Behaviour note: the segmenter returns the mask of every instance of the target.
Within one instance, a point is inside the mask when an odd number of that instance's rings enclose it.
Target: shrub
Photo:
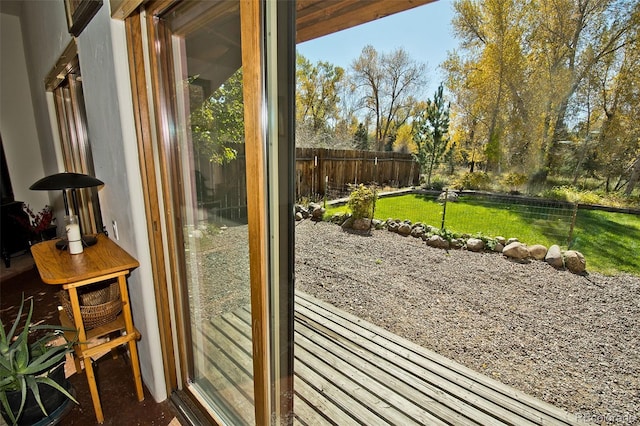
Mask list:
[[[575,203],[590,204],[602,204],[602,198],[597,194],[591,191],[581,191],[571,186],[559,186],[542,192],[542,197],[547,198]]]
[[[581,191],[578,196],[578,202],[584,204],[602,204],[601,199],[601,197],[595,193],[591,191]]]
[[[351,191],[347,205],[351,211],[353,216],[355,219],[368,218],[373,218],[374,208],[377,197],[377,192],[373,189],[360,184],[360,185],[354,187]]]
[[[526,175],[518,173],[508,173],[503,176],[501,180],[501,184],[510,189],[508,190],[515,193],[518,189],[527,183],[528,179]]]
[[[447,179],[440,176],[435,176],[431,181],[430,186],[425,183],[423,185],[425,189],[440,191],[441,191],[448,185],[448,181]]]
[[[490,189],[491,179],[487,173],[483,172],[467,172],[458,178],[454,183],[454,188],[460,190],[464,189],[477,190],[486,190]]]

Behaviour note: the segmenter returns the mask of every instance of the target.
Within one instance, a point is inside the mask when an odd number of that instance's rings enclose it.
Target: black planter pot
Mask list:
[[[18,420],[18,425],[52,425],[57,423],[65,410],[60,409],[72,402],[66,396],[56,389],[48,385],[39,383],[38,387],[41,400],[49,416],[45,416],[30,390],[27,391],[27,396],[23,410]],[[54,369],[49,373],[49,377],[73,395],[70,383],[65,379],[64,363]],[[21,394],[19,390],[12,392],[7,392],[7,399],[14,414],[19,410],[21,399]],[[11,421],[9,416],[0,403],[0,411],[7,424],[11,425]]]

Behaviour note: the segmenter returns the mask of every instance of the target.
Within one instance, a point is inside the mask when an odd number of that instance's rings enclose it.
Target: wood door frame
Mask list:
[[[165,254],[174,253],[182,238],[176,227],[167,225],[163,234],[163,224],[173,224],[175,207],[161,211],[161,198],[171,201],[173,190],[179,188],[179,182],[169,180],[167,169],[176,166],[171,162],[170,147],[154,141],[154,132],[163,133],[162,126],[155,119],[149,102],[172,96],[159,90],[159,77],[156,71],[161,64],[155,62],[150,65],[152,75],[146,75],[144,38],[161,41],[166,34],[153,32],[153,17],[168,9],[179,0],[153,0],[144,4],[125,19],[140,166],[143,187],[152,189],[145,200],[150,250],[167,393],[171,393],[182,386],[178,371],[179,359],[189,359],[189,349],[174,345],[173,332],[177,333],[178,342],[188,338],[189,330],[182,326],[184,319],[181,314],[185,300],[173,300],[175,317],[172,316],[170,288],[177,295],[180,268],[173,256]],[[267,236],[269,229],[264,208],[267,199],[265,146],[266,142],[264,107],[265,103],[263,50],[264,28],[262,1],[240,0],[241,20],[252,25],[242,25],[242,60],[248,67],[243,70],[247,84],[243,89],[245,96],[245,121],[250,123],[245,129],[247,149],[247,185],[254,189],[250,191],[247,202],[249,215],[252,319],[254,330],[254,384],[257,424],[269,424],[272,403],[279,403],[280,419],[290,423],[286,416],[292,412],[292,400],[278,400],[270,387],[272,383],[281,382],[286,386],[293,385],[293,377],[269,377],[272,360],[269,356],[270,332],[269,301],[268,281],[269,273]],[[289,36],[297,34],[298,43],[430,2],[435,0],[373,0],[369,2],[307,0],[290,6],[285,19],[294,19],[289,24]],[[282,287],[274,297],[279,299],[280,307],[293,310],[293,293],[289,294],[289,288]],[[293,321],[274,325],[286,334],[293,333]],[[285,270],[292,265],[280,266],[281,279],[292,280],[293,272]],[[153,153],[156,148],[166,161],[160,161],[160,173],[157,172]],[[280,361],[280,370],[293,369],[293,357]],[[293,193],[294,182],[291,176],[291,182],[281,184]],[[279,213],[287,212],[288,205],[277,206]],[[278,96],[282,95],[288,89],[278,86]],[[153,86],[150,91],[146,88],[148,76]],[[189,377],[189,371],[181,371],[181,377]],[[281,146],[281,152],[292,148]],[[143,34],[145,21],[148,32]],[[293,341],[278,343],[293,345]],[[334,14],[327,15],[327,11],[335,10]],[[172,72],[164,67],[163,72]],[[285,25],[280,19],[278,25]]]
[[[191,376],[191,368],[184,369],[185,362],[176,363],[172,332],[177,332],[178,341],[189,341],[189,330],[181,313],[185,307],[186,297],[174,301],[176,325],[172,323],[169,288],[175,297],[183,293],[180,286],[184,281],[184,267],[175,256],[165,256],[165,246],[168,253],[178,253],[177,248],[183,246],[180,221],[174,195],[181,190],[180,183],[174,178],[177,168],[174,135],[169,133],[172,126],[172,100],[175,95],[170,88],[159,83],[163,77],[172,75],[173,71],[167,66],[172,60],[168,57],[157,60],[157,55],[150,55],[149,72],[145,67],[145,52],[142,20],[146,21],[148,44],[169,43],[169,34],[155,17],[171,6],[172,2],[161,0],[145,5],[145,10],[135,12],[125,20],[129,52],[129,58],[140,163],[143,186],[149,189],[145,204],[148,218],[147,223],[153,270],[167,391],[171,392],[181,387],[176,369],[179,363],[183,379]],[[248,209],[251,295],[253,325],[254,393],[257,424],[268,424],[270,419],[269,332],[267,270],[267,231],[265,215],[266,196],[265,171],[265,136],[262,107],[264,103],[262,51],[262,33],[261,2],[242,0],[240,6],[244,84],[246,159],[247,163]],[[184,361],[190,359],[191,348],[178,344],[179,357]],[[152,82],[151,96],[147,91],[147,76]],[[157,113],[150,110],[150,95]],[[158,153],[159,161],[153,157],[154,147]],[[163,215],[161,211],[161,196],[164,201]],[[156,142],[153,136],[154,130],[158,136]],[[155,130],[151,126],[155,120]],[[161,188],[159,193],[153,188]]]
[[[152,111],[148,108],[150,100],[147,90],[144,41],[142,25],[142,11],[138,9],[126,18],[125,22],[133,102],[142,186],[146,188],[158,188],[158,178],[153,157],[154,147]],[[160,199],[158,191],[148,191],[144,200],[145,204],[147,231],[149,238],[149,244],[160,339],[162,349],[163,367],[165,378],[165,387],[168,394],[178,388],[178,383],[170,307],[169,282],[165,266],[167,261],[164,249],[164,240],[162,230],[162,216],[160,212]]]
[[[266,102],[263,55],[264,23],[262,16],[262,2],[253,0],[240,0],[241,46],[243,77],[243,95],[244,109],[247,201],[251,295],[254,395],[256,424],[269,424],[271,401],[270,385],[269,338],[268,246],[267,223],[266,166],[266,123],[263,109]]]

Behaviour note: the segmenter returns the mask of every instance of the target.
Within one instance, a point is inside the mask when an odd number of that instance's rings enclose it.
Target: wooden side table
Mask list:
[[[42,281],[47,284],[60,285],[68,292],[74,320],[74,325],[63,310],[60,314],[61,323],[78,330],[78,342],[74,347],[76,357],[76,367],[79,371],[79,359],[83,359],[89,387],[91,394],[97,421],[102,424],[104,419],[94,373],[90,357],[112,350],[121,345],[128,344],[137,396],[140,402],[144,399],[136,341],[140,338],[140,334],[133,324],[127,287],[126,276],[139,265],[137,260],[103,234],[99,234],[95,245],[85,248],[82,254],[71,255],[65,250],[60,250],[55,247],[56,240],[46,241],[32,246],[31,251]],[[88,285],[117,278],[122,302],[122,311],[115,320],[107,324],[88,330],[84,326],[79,304],[78,288]],[[120,336],[91,347],[87,344],[91,339],[99,338],[120,331]]]

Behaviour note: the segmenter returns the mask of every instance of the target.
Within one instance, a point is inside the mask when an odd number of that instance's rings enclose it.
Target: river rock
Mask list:
[[[309,207],[311,211],[312,220],[318,221],[322,220],[324,214],[326,210],[321,206],[317,204],[313,203],[309,205]]]
[[[423,226],[414,226],[411,231],[411,236],[412,236],[416,238],[420,238],[425,234],[425,230]]]
[[[467,250],[474,252],[479,252],[483,250],[484,250],[485,245],[483,240],[476,238],[469,238],[466,243]]]
[[[445,249],[449,249],[450,244],[447,240],[442,237],[438,235],[432,235],[427,241],[427,245],[428,245],[435,248]]]
[[[547,249],[544,245],[536,244],[529,247],[528,248],[530,257],[531,257],[537,260],[544,260],[548,250]]]
[[[458,200],[458,194],[456,191],[450,190],[446,190],[448,191],[443,192],[439,195],[438,200],[439,202],[443,202],[445,199],[449,202],[457,202]]]
[[[336,223],[334,224],[342,225],[345,221],[351,217],[351,213],[335,213],[331,216],[330,221],[332,223]]]
[[[355,223],[355,219],[353,216],[349,216],[340,226],[341,226],[343,230],[350,229],[352,229],[353,225],[354,221]]]
[[[559,245],[552,245],[548,250],[545,257],[545,261],[556,269],[560,269],[564,268],[564,262],[562,254]]]
[[[527,246],[517,241],[515,241],[508,244],[504,248],[502,252],[505,256],[519,260],[525,259],[529,257],[529,251],[527,248]]]
[[[581,274],[585,272],[586,266],[586,260],[580,252],[572,250],[567,250],[564,254],[564,262],[567,269],[572,272],[576,274]]]
[[[309,218],[310,214],[308,209],[301,205],[297,204],[295,207],[295,209],[296,213],[300,213],[303,219],[305,219]]]
[[[400,223],[397,230],[397,233],[403,236],[407,236],[411,234],[411,230],[412,230],[411,226],[409,223],[403,222],[404,223]]]
[[[455,249],[459,249],[463,248],[464,244],[464,242],[463,240],[458,238],[455,238],[450,241],[450,248]]]
[[[371,225],[371,220],[367,218],[359,218],[354,220],[352,225],[352,229],[360,231],[365,231],[370,229]]]

